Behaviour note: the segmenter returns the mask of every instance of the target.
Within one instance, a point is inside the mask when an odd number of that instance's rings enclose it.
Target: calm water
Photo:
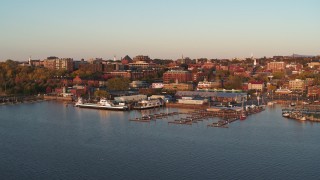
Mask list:
[[[44,102],[40,103],[0,106],[0,179],[319,179],[320,173],[318,166],[320,160],[319,151],[320,123],[300,122],[282,118],[280,108],[268,109],[262,113],[250,116],[244,121],[236,121],[227,128],[207,128],[208,121],[204,121],[190,126],[168,124],[166,119],[148,123],[131,122],[127,119],[139,116],[139,112],[117,112],[81,109],[55,102]],[[161,109],[161,111],[173,111],[173,109]]]

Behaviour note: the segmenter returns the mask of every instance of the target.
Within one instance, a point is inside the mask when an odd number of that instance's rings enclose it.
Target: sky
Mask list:
[[[27,60],[31,55],[33,59],[44,59],[49,56],[56,56],[62,58],[86,59],[96,58],[113,59],[113,55],[119,59],[127,54],[131,57],[138,55],[148,55],[153,59],[157,58],[166,59],[176,59],[182,56],[193,58],[241,58],[248,57],[252,54],[256,57],[299,54],[310,55],[320,55],[320,0],[314,0],[168,0],[0,0],[0,60],[12,59],[22,61]]]

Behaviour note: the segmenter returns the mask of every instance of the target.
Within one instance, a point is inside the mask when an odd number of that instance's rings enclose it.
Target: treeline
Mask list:
[[[19,66],[17,61],[8,60],[4,62],[0,62],[0,95],[19,94],[28,95],[45,92],[48,87],[51,88],[57,84],[47,81],[52,77],[65,74],[62,72],[53,71],[43,68],[39,68],[24,66]]]
[[[98,80],[102,79],[102,73],[93,72],[89,69],[83,69],[74,71],[70,73],[64,70],[52,70],[42,67],[19,66],[18,62],[12,60],[8,60],[4,62],[0,62],[0,95],[31,95],[41,93],[46,93],[51,92],[54,88],[62,86],[61,78],[65,78],[69,79],[78,76],[83,79]],[[126,78],[117,77],[115,78],[109,79],[107,85],[109,90],[127,90],[129,87],[130,80]],[[162,77],[163,71],[159,71],[156,76],[147,76],[140,79],[151,83],[154,79]]]

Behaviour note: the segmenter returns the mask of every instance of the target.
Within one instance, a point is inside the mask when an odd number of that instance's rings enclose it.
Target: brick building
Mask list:
[[[51,56],[44,60],[44,67],[49,68],[47,69],[58,70],[66,70],[70,72],[74,71],[73,70],[73,59],[71,58],[64,58],[60,59],[57,57]]]
[[[308,94],[307,92],[308,97],[319,98],[320,96],[320,86],[319,85],[317,86],[312,86],[308,87]]]
[[[267,70],[271,70],[273,72],[280,72],[284,71],[285,67],[285,63],[283,62],[271,62],[267,63]]]
[[[170,70],[172,71],[168,71],[163,74],[163,82],[165,83],[174,82],[178,81],[180,83],[184,83],[192,81],[192,73],[188,71],[178,70]]]

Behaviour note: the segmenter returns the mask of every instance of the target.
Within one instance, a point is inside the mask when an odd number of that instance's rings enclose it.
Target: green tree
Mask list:
[[[107,81],[107,86],[109,90],[122,91],[127,90],[129,89],[129,85],[130,81],[128,78],[116,77],[114,78],[112,78]]]
[[[94,96],[97,97],[101,98],[102,97],[108,97],[109,95],[109,93],[107,91],[103,90],[98,90],[94,92]]]
[[[225,88],[228,89],[241,89],[242,87],[242,83],[243,81],[241,77],[237,76],[230,76],[228,81],[225,85]]]
[[[283,72],[274,72],[273,75],[273,79],[283,79],[285,77],[285,73]]]

